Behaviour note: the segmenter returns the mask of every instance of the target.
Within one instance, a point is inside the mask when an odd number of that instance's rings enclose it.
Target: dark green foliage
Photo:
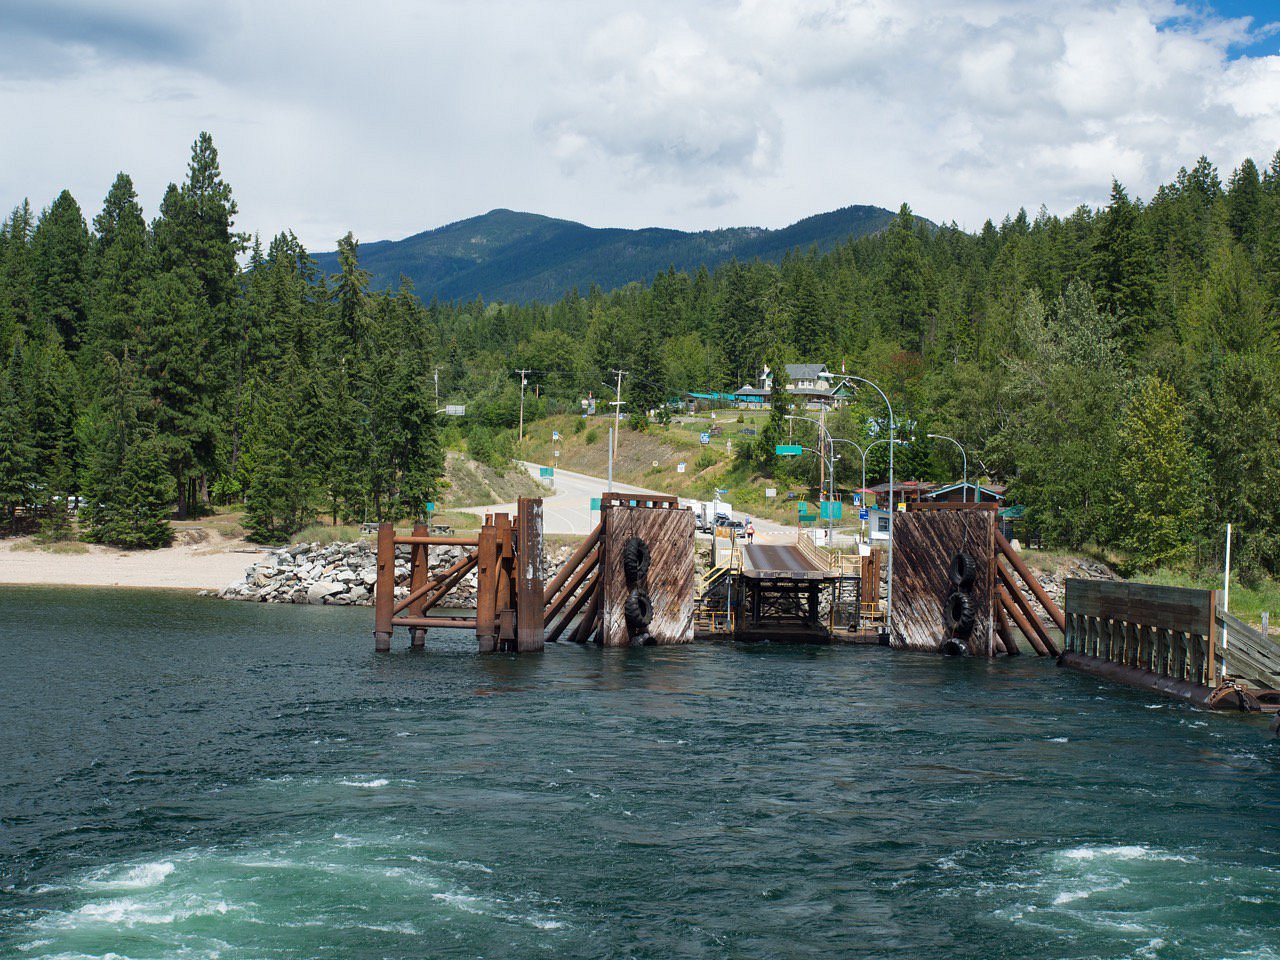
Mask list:
[[[101,369],[100,394],[79,428],[88,453],[83,485],[86,504],[82,514],[88,540],[126,548],[152,548],[167,545],[173,537],[169,523],[175,493],[174,482],[164,457],[164,446],[152,427],[138,418],[148,399],[131,361],[118,361],[108,356]]]
[[[347,521],[415,517],[439,492],[444,436],[501,470],[510,460],[520,408],[519,368],[527,369],[525,425],[594,397],[600,421],[610,416],[618,368],[634,425],[682,392],[732,391],[789,361],[819,362],[873,379],[891,396],[904,445],[894,449],[899,479],[958,479],[959,456],[924,434],[954,435],[968,450],[970,477],[1006,482],[1036,531],[1056,544],[1121,543],[1137,564],[1217,561],[1223,523],[1236,523],[1240,561],[1251,571],[1280,573],[1280,460],[1280,154],[1263,170],[1244,162],[1224,184],[1203,157],[1144,203],[1113,182],[1109,204],[1060,216],[1020,211],[973,234],[868,207],[823,215],[782,231],[603,231],[501,211],[397,244],[358,244],[349,234],[317,265],[290,232],[254,244],[244,272],[237,268],[236,206],[210,139],[197,138],[184,183],[170,187],[149,229],[127,176],[118,176],[90,233],[72,197],[61,194],[38,219],[23,202],[0,228],[0,517],[45,515],[78,493],[92,501],[81,519],[95,537],[137,535],[109,533],[124,509],[162,524],[167,510],[198,511],[210,496],[245,496],[255,536],[281,540],[319,512]],[[814,445],[813,427],[786,421],[787,396],[779,395],[759,438],[735,445],[743,477],[755,470],[796,485],[817,482],[813,457],[776,460],[772,448],[792,434]],[[864,445],[887,436],[884,403],[865,388],[829,425],[836,434]],[[861,479],[861,458],[843,445],[836,480],[846,488]],[[889,445],[880,442],[867,457],[867,482],[886,480]],[[437,295],[423,304],[401,254],[420,255],[417,287]],[[440,424],[436,408],[465,402],[468,416]],[[603,440],[604,427],[586,423],[586,440]]]

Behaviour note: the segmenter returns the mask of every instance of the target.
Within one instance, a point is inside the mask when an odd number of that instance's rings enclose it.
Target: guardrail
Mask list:
[[[1260,632],[1216,605],[1214,615],[1220,641],[1219,651],[1222,659],[1224,677],[1240,678],[1250,680],[1280,691],[1280,648]]]

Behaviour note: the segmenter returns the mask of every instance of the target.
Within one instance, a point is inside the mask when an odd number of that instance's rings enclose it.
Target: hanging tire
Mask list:
[[[624,605],[624,614],[629,631],[633,634],[646,632],[653,615],[652,604],[647,592],[640,589],[633,589],[629,595]]]
[[[952,584],[959,589],[966,590],[972,586],[977,572],[976,560],[968,553],[961,552],[954,555],[951,561],[949,571],[949,577]]]
[[[972,598],[956,590],[947,598],[944,614],[944,618],[947,629],[955,638],[966,639],[971,634],[976,620],[976,610]]]
[[[650,565],[650,552],[647,544],[643,539],[636,537],[631,537],[624,544],[622,554],[623,569],[628,586],[634,589],[641,585],[646,575]]]
[[[966,656],[969,652],[967,645],[964,641],[956,637],[952,637],[943,641],[938,651],[946,656]]]

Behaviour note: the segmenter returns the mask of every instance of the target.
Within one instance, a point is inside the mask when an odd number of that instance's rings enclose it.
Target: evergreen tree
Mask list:
[[[246,477],[245,510],[244,524],[252,541],[268,543],[285,541],[312,519],[316,487],[314,462],[300,432],[295,427],[290,390],[281,384],[265,380],[256,385],[252,414],[246,434],[243,469]]]
[[[1148,244],[1139,224],[1139,207],[1130,201],[1123,187],[1113,179],[1110,205],[1100,216],[1090,264],[1097,303],[1103,309],[1111,311],[1123,321],[1126,335],[1132,342],[1140,342],[1150,328],[1150,312],[1153,296],[1151,274],[1152,267]]]
[[[0,368],[0,521],[11,530],[15,528],[18,513],[33,504],[38,474],[36,468],[37,451],[27,440],[27,425],[8,370]]]
[[[107,354],[102,365],[104,380],[100,394],[81,427],[90,453],[83,483],[86,504],[81,516],[87,523],[86,539],[125,548],[153,548],[166,545],[173,539],[169,519],[176,490],[163,455],[163,446],[152,427],[139,421],[139,410],[147,401],[132,361],[119,361]]]
[[[1118,543],[1138,569],[1184,564],[1193,556],[1193,545],[1202,528],[1203,516],[1204,478],[1199,459],[1188,437],[1181,401],[1172,385],[1151,377],[1142,383],[1131,398],[1119,432],[1117,479],[1113,528],[1118,532]]]
[[[83,331],[87,302],[87,283],[90,236],[79,206],[69,192],[64,189],[41,217],[32,237],[32,267],[37,315],[59,332],[67,349],[73,351],[78,345]]]

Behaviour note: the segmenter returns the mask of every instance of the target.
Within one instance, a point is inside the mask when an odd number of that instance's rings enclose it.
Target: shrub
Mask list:
[[[584,440],[586,445],[592,445],[599,441],[599,432],[597,428],[593,428],[586,433]]]
[[[575,420],[572,433],[579,434],[584,431],[586,424],[585,418],[580,417]]]
[[[694,463],[695,472],[700,472],[711,467],[716,465],[719,461],[715,454],[710,451],[703,451]]]

